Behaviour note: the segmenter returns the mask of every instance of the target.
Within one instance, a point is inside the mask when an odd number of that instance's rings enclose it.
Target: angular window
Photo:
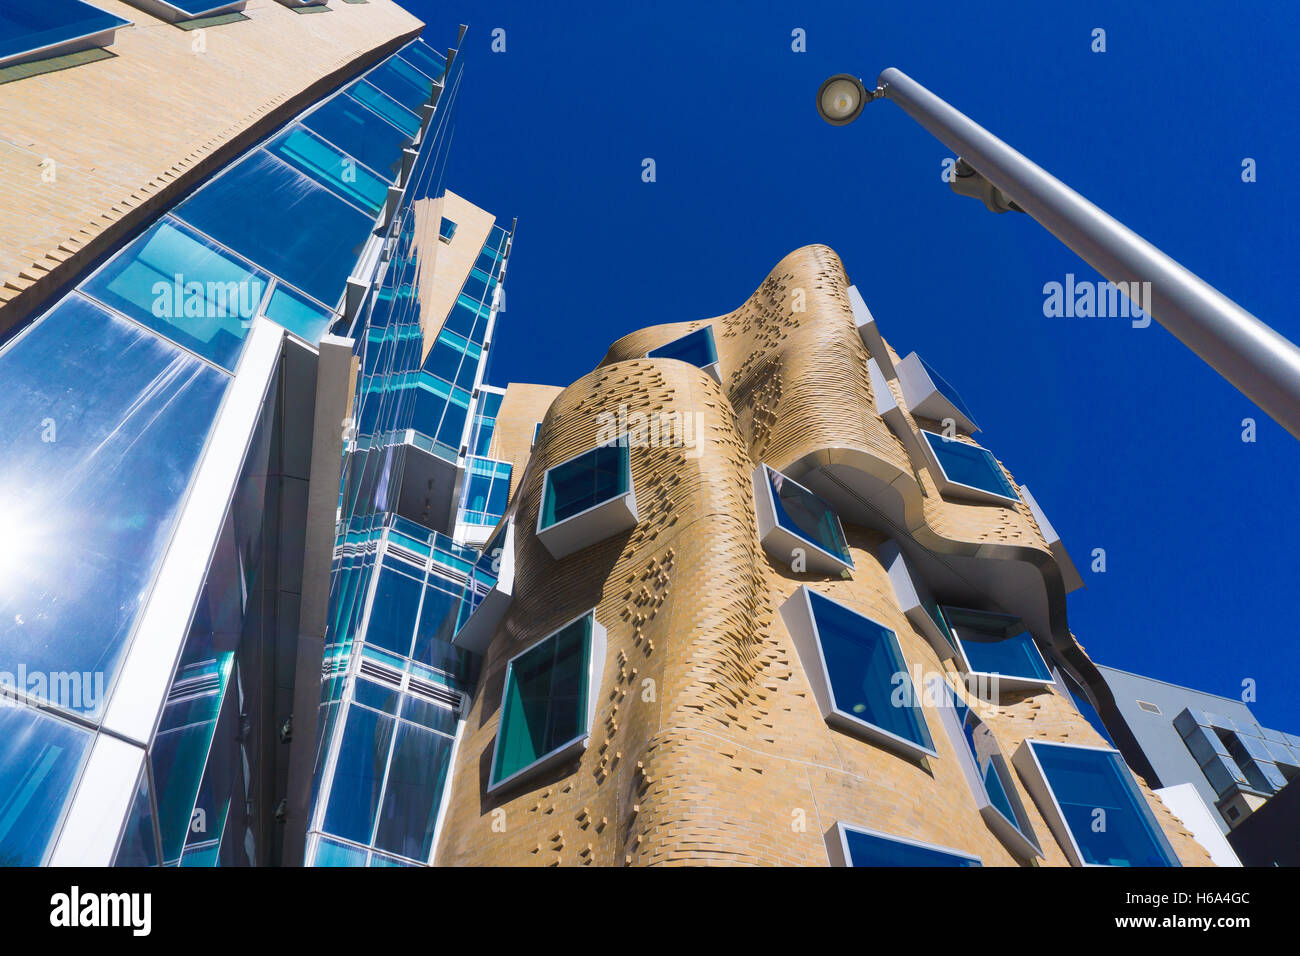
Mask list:
[[[531,440],[530,449],[535,448],[537,444],[541,432],[542,422],[537,422],[535,425]]]
[[[937,755],[923,712],[920,698],[911,682],[896,634],[892,630],[804,585],[787,600],[781,611],[824,719],[832,725],[913,758]]]
[[[835,574],[854,567],[838,516],[826,503],[806,488],[764,464],[760,464],[753,474],[753,481],[760,539],[766,550],[783,565]],[[804,552],[804,568],[797,567],[799,555],[795,552]]]
[[[374,229],[375,219],[265,151],[257,151],[218,176],[175,209],[175,216],[327,305],[337,303],[363,248]]]
[[[270,277],[173,220],[164,219],[149,229],[82,285],[82,291],[220,366],[233,370],[252,320],[257,315]]]
[[[511,463],[481,458],[471,458],[469,464],[469,475],[461,505],[460,520],[468,524],[495,526],[505,512],[512,473]]]
[[[599,446],[552,467],[545,473],[536,533],[554,557],[559,558],[635,526],[638,518],[630,465],[630,446],[621,441]]]
[[[0,866],[36,866],[42,864],[57,834],[66,805],[70,802],[81,767],[93,739],[91,732],[8,700],[0,702]]]
[[[965,700],[943,681],[938,686],[947,703],[941,714],[959,754],[959,759],[980,813],[990,827],[1013,853],[1023,858],[1042,856],[1028,817],[1019,799],[1012,779],[1009,763],[1005,760],[992,732]]]
[[[409,137],[413,137],[419,133],[422,124],[420,118],[364,80],[359,80],[345,90],[346,94],[396,127]]]
[[[957,649],[967,672],[974,675],[996,677],[998,683],[991,688],[991,693],[1002,687],[1014,689],[1051,685],[1054,681],[1043,657],[1032,637],[1020,619],[1010,616],[959,608],[943,607],[942,612],[956,641]]]
[[[410,110],[418,114],[422,107],[430,100],[433,89],[433,80],[398,56],[392,56],[365,75],[366,81]]]
[[[402,164],[402,151],[412,143],[412,137],[347,95],[337,95],[326,101],[301,120],[300,123],[391,182],[395,180]]]
[[[0,67],[58,56],[112,44],[116,28],[130,25],[129,21],[79,0],[40,0],[39,3],[11,3],[0,14]]]
[[[906,838],[888,835],[838,822],[826,835],[828,854],[833,865],[859,867],[979,867],[983,865],[978,857],[959,851]]]
[[[341,198],[376,217],[387,200],[388,182],[312,132],[300,126],[293,126],[268,144],[267,150],[319,184],[326,187]]]
[[[927,431],[921,430],[925,447],[931,455],[935,478],[941,492],[992,502],[1021,501],[1015,489],[992,454],[980,446]]]
[[[592,610],[512,658],[507,665],[489,788],[493,790],[526,774],[560,763],[585,748],[594,714],[604,653],[605,635]]]
[[[922,359],[917,353],[913,352],[897,364],[898,379],[908,408],[914,415],[942,422],[946,419],[952,419],[957,426],[967,433],[979,430],[969,408],[956,390],[931,366]]]
[[[444,242],[449,243],[454,236],[458,224],[444,217],[440,221],[439,237]]]
[[[239,10],[243,8],[248,0],[125,0],[129,3],[157,17],[173,23]]]
[[[1107,748],[1051,743],[1041,740],[1024,740],[1013,761],[1043,815],[1073,866],[1180,866],[1179,861],[1118,752]]]
[[[647,353],[647,358],[668,358],[682,361],[702,368],[720,382],[719,361],[712,326],[706,326]]]
[[[277,323],[293,334],[315,346],[319,344],[321,338],[328,330],[333,320],[333,313],[282,283],[276,283],[264,311],[266,317]]]
[[[422,41],[416,40],[398,52],[400,56],[433,80],[440,80],[446,71],[446,58]]]

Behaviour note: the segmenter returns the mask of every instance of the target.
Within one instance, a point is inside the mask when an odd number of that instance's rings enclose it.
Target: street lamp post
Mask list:
[[[867,90],[858,78],[842,73],[823,82],[817,98],[818,112],[833,125],[844,125],[855,120],[868,101],[889,98],[960,157],[971,170],[954,189],[981,198],[994,212],[1019,211],[1027,213],[1110,281],[1123,288],[1134,282],[1149,283],[1150,301],[1140,304],[1152,317],[1296,437],[1300,439],[1300,348],[1073,190],[904,73],[891,67],[879,74],[876,90]]]

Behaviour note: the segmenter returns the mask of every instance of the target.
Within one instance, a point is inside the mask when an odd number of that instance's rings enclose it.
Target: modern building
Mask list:
[[[1102,716],[1129,764],[1157,788],[1191,783],[1209,808],[1214,808],[1217,826],[1225,834],[1249,817],[1300,774],[1300,737],[1260,726],[1245,701],[1203,692],[1101,665],[1099,669],[1109,694],[1102,704]]]
[[[45,0],[0,12],[0,526],[7,531],[0,590],[0,857],[9,864],[263,865],[301,861],[313,772],[322,665],[341,656],[326,640],[332,568],[364,550],[350,498],[340,524],[340,462],[356,463],[345,492],[362,472],[372,497],[402,492],[388,471],[407,449],[411,473],[468,495],[467,524],[482,525],[500,496],[478,501],[480,460],[464,447],[490,401],[473,392],[491,324],[489,301],[508,247],[506,231],[443,187],[461,65],[456,50],[423,41],[420,22],[389,0],[329,5],[185,0]],[[418,359],[432,346],[408,335],[413,269],[422,270],[420,296],[475,299],[469,380],[423,379]],[[425,392],[424,410],[443,399],[444,421],[425,436],[391,415],[377,425],[366,397],[389,390]],[[494,271],[480,290],[467,277],[483,255]],[[428,539],[459,514],[425,516]],[[459,274],[450,293],[434,279]],[[349,425],[354,395],[364,419]]]
[[[515,228],[447,189],[444,181],[464,57],[420,38],[421,24],[388,0],[349,3],[51,0],[0,20],[0,523],[11,539],[0,587],[0,811],[0,857],[13,864],[413,866],[502,864],[1203,865],[1212,857],[1151,789],[1152,774],[1098,730],[1112,689],[1069,630],[1065,596],[1083,583],[1041,506],[976,436],[978,415],[931,364],[891,350],[836,253],[821,245],[791,252],[734,313],[645,329],[620,338],[593,372],[569,386],[488,384]]]

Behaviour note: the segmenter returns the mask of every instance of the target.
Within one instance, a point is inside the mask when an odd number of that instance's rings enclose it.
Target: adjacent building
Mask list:
[[[921,354],[893,351],[834,251],[814,245],[791,252],[735,312],[644,329],[618,339],[592,373],[567,386],[489,383],[515,227],[448,189],[445,172],[462,73],[461,36],[439,48],[397,4],[53,0],[0,22],[0,520],[14,542],[0,562],[0,858],[11,864],[414,866],[439,865],[1207,865],[1212,857],[1154,792],[1160,769],[1100,721],[1122,696],[1069,632],[1066,598],[1082,581],[1039,502],[999,461],[962,396]],[[1263,758],[1187,702],[1172,726],[1212,732],[1251,784]]]

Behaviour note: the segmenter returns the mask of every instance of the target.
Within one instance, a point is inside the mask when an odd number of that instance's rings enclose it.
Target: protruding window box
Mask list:
[[[796,566],[797,551],[803,554],[805,568],[809,571],[838,575],[854,566],[838,516],[825,502],[803,486],[764,464],[760,464],[752,474],[760,541],[775,561],[784,566]]]
[[[942,494],[996,504],[1018,504],[1021,498],[992,454],[979,445],[951,438],[922,429],[923,447],[930,466],[931,473]]]
[[[515,526],[511,516],[505,520],[485,545],[484,557],[498,569],[495,581],[452,640],[454,646],[479,654],[485,653],[490,642],[511,604],[513,597]]]
[[[599,446],[552,467],[545,473],[536,533],[555,559],[560,559],[598,542],[635,527],[639,519],[630,465],[630,446],[624,441]]]
[[[950,418],[961,431],[969,433],[979,430],[966,404],[954,388],[916,353],[912,352],[898,363],[897,372],[905,403],[913,415],[942,422]]]
[[[991,731],[962,697],[943,682],[940,687],[947,699],[941,710],[941,719],[958,754],[958,759],[980,814],[988,826],[1013,854],[1023,859],[1041,857],[1042,853],[1029,818],[1015,788],[1009,762],[1004,757]]]
[[[31,0],[11,5],[23,8],[21,13],[8,14],[0,26],[0,68],[47,59],[112,45],[117,29],[133,25],[129,21],[83,0]]]
[[[1038,689],[1056,684],[1032,636],[1019,618],[1007,615],[945,606],[940,610],[952,635],[971,690],[989,689],[989,699],[1005,690]]]
[[[780,610],[819,709],[828,724],[914,760],[937,755],[922,709],[921,698],[910,679],[896,634],[892,630],[804,585],[788,598]]]
[[[595,714],[605,656],[606,632],[596,619],[593,608],[510,659],[506,671],[488,789],[489,793],[565,763],[585,750]]]
[[[173,23],[202,18],[206,18],[241,11],[245,8],[247,0],[230,0],[226,2],[219,0],[125,0],[130,4],[160,19]]]
[[[833,867],[982,867],[979,857],[960,851],[908,838],[890,835],[838,821],[825,835],[828,856]]]
[[[1160,867],[1181,865],[1149,805],[1142,795],[1118,751],[1108,747],[1087,746],[1026,739],[1017,750],[1013,762],[1053,834],[1074,866],[1129,866]]]
[[[721,375],[716,344],[711,326],[705,326],[647,353],[646,358],[669,358],[683,361],[701,368],[721,384]]]
[[[903,610],[909,621],[929,642],[941,661],[957,655],[956,643],[937,603],[922,578],[914,573],[896,540],[890,539],[879,546],[878,555],[888,574],[899,607]]]

